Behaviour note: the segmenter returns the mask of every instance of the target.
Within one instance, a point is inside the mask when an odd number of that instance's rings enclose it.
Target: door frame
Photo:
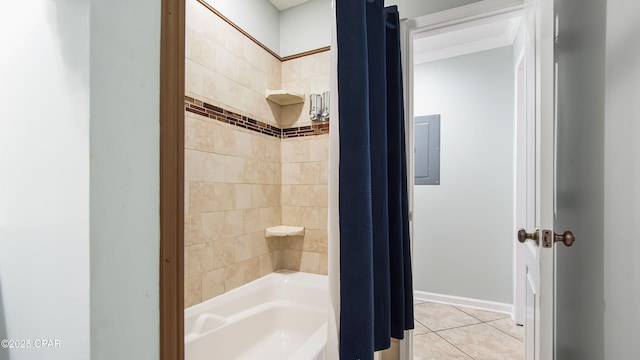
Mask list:
[[[184,360],[184,201],[184,109],[185,39],[185,0],[162,0],[161,11],[160,122],[160,260],[159,268],[160,294],[159,315],[160,360]],[[485,0],[476,3],[428,15],[415,19],[403,20],[401,24],[401,50],[403,54],[413,54],[413,37],[417,34],[442,28],[461,24],[470,21],[522,10],[524,6],[523,2],[518,0]],[[413,178],[414,172],[412,151],[413,147],[413,60],[412,56],[404,56],[402,65],[405,78],[404,84],[407,149],[410,219],[410,232],[413,240]],[[409,329],[400,343],[400,360],[412,360],[413,333]],[[413,241],[410,248],[413,255]]]
[[[159,286],[160,290],[159,309],[159,351],[161,360],[184,360],[184,106],[185,62],[185,0],[162,0],[161,7],[160,93],[160,142],[159,146],[160,156],[160,223]]]
[[[413,19],[404,19],[401,24],[401,51],[404,55],[402,62],[402,70],[404,75],[405,123],[408,178],[410,223],[411,253],[413,259],[413,249],[414,229],[413,222],[414,200],[414,186],[413,182],[415,171],[413,157],[414,140],[413,136],[414,98],[413,94],[414,82],[414,69],[413,56],[408,54],[413,54],[413,43],[416,36],[429,32],[442,30],[447,31],[458,26],[462,26],[471,21],[492,21],[497,17],[510,16],[514,13],[522,13],[525,8],[525,3],[521,0],[484,0],[472,4],[443,11]],[[413,330],[405,331],[405,337],[399,342],[399,360],[411,360],[413,356]]]

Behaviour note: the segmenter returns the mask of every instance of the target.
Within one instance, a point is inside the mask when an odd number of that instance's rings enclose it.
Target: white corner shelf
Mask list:
[[[300,104],[304,103],[305,99],[304,94],[285,90],[271,90],[267,89],[265,95],[267,100],[271,101],[281,106],[291,105],[296,104]]]
[[[267,228],[266,227],[265,234],[266,237],[275,237],[296,236],[303,236],[305,233],[305,228],[298,226],[291,226],[281,225],[273,227]]]

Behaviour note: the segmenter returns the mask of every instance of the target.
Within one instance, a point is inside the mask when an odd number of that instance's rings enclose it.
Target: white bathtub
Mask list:
[[[280,271],[268,275],[203,303],[185,309],[185,360],[324,360],[327,331],[328,287],[327,277],[300,272]]]

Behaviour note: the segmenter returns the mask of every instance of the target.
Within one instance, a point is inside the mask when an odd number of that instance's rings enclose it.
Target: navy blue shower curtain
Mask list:
[[[373,359],[373,352],[390,347],[390,337],[403,339],[404,330],[413,328],[413,305],[409,234],[406,157],[404,131],[403,92],[399,36],[399,16],[396,6],[385,8],[383,0],[336,0],[336,13],[338,53],[338,73],[340,154],[339,175],[340,251],[340,359]]]

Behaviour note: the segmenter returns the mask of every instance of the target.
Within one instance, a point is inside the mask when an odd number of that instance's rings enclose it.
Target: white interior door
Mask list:
[[[516,189],[515,196],[516,204],[515,223],[516,229],[535,229],[536,191],[536,175],[535,162],[536,158],[535,145],[536,135],[535,116],[535,47],[532,24],[534,19],[532,10],[524,10],[522,20],[522,26],[525,30],[524,44],[515,64],[515,114],[516,118],[515,127],[516,155],[515,163],[516,175]],[[515,246],[514,283],[514,310],[513,319],[516,324],[524,325],[526,316],[527,276],[528,269],[536,263],[536,251],[530,243],[525,246]]]

